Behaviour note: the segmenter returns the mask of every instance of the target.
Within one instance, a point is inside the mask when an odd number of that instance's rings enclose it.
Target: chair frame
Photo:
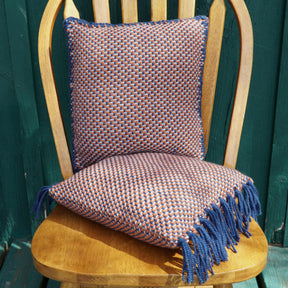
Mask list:
[[[60,108],[53,71],[52,60],[52,50],[51,46],[53,29],[56,17],[64,0],[49,0],[43,15],[39,30],[38,47],[40,71],[51,125],[62,176],[66,179],[73,175],[72,165]],[[234,102],[223,165],[234,169],[236,165],[251,77],[253,57],[253,34],[251,20],[244,0],[228,0],[235,13],[239,27],[241,43],[239,70]],[[156,277],[152,282],[146,281],[134,282],[129,280],[129,285],[124,284],[123,280],[107,282],[100,281],[101,277],[82,275],[76,277],[74,272],[58,271],[52,267],[47,268],[47,264],[40,260],[41,243],[40,230],[48,231],[52,220],[60,223],[55,217],[63,217],[67,220],[66,225],[75,216],[64,208],[57,206],[47,219],[40,227],[36,233],[32,243],[32,252],[36,268],[44,275],[69,284],[64,284],[60,287],[81,287],[93,287],[99,287],[99,285],[126,286],[182,286],[186,284],[181,282],[181,273],[176,277],[168,274],[165,280]],[[224,0],[214,0],[211,6],[209,16],[209,30],[206,51],[206,58],[203,77],[203,88],[202,111],[205,145],[207,152],[216,85],[226,10]],[[254,277],[264,269],[267,256],[267,243],[264,235],[257,223],[252,220],[251,229],[253,234],[252,241],[241,236],[241,240],[246,246],[247,253],[254,253],[255,263],[247,266],[240,271],[231,264],[231,268],[216,268],[216,273],[208,279],[207,283],[216,287],[229,287],[222,284],[242,281]],[[95,22],[110,22],[109,0],[92,0]],[[121,0],[122,8],[122,18],[124,23],[138,22],[137,11],[137,0]],[[167,16],[167,0],[151,0],[151,21],[164,20]],[[195,0],[179,0],[179,18],[194,17]],[[72,0],[66,0],[64,11],[64,18],[71,16],[79,18],[79,14]],[[107,235],[111,233],[118,233],[109,231]],[[80,220],[84,223],[88,220]],[[242,255],[246,255],[244,250]],[[231,253],[230,257],[234,257]]]
[[[43,86],[54,139],[60,166],[63,178],[66,179],[73,175],[71,160],[64,127],[54,78],[51,52],[52,34],[56,17],[64,0],[50,0],[47,5],[40,25],[38,42],[39,62]],[[235,168],[236,164],[244,118],[248,96],[252,69],[253,55],[253,33],[251,21],[247,8],[243,0],[229,0],[230,3],[236,14],[240,33],[241,45],[241,49],[238,78],[237,83],[234,101],[234,108],[232,113],[224,160],[223,166]],[[209,17],[210,21],[206,52],[206,58],[203,76],[203,88],[202,111],[205,145],[207,151],[208,145],[215,92],[224,26],[226,9],[224,0],[214,0],[210,10]],[[121,0],[122,6],[123,22],[129,23],[138,21],[137,12],[137,0]],[[110,22],[109,8],[108,0],[93,0],[93,7],[96,22]],[[151,20],[154,21],[166,19],[167,9],[167,5],[165,0],[151,0]],[[193,9],[195,4],[195,0],[179,0],[179,18],[194,17]],[[79,14],[72,0],[67,0],[65,6],[64,17],[73,16],[79,19]]]

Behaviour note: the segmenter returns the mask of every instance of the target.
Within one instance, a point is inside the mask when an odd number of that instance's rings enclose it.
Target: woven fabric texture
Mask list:
[[[205,215],[205,209],[210,207],[213,203],[220,206],[220,198],[226,199],[228,193],[234,197],[234,188],[242,190],[242,183],[247,183],[249,178],[237,171],[189,157],[158,153],[141,153],[137,154],[111,157],[82,170],[67,180],[51,187],[49,193],[57,202],[83,216],[103,224],[113,229],[122,231],[136,238],[154,245],[172,248],[177,248],[179,237],[188,241],[187,232],[194,231],[195,224],[199,224],[199,217]]]
[[[202,81],[208,25],[208,18],[201,16],[190,19],[113,25],[89,23],[80,19],[69,18],[64,21],[64,26],[67,33],[69,56],[72,128],[73,142],[73,169],[78,171],[107,157],[138,152],[160,152],[197,157],[202,160],[205,153],[201,112]]]
[[[227,247],[236,251],[235,247],[240,240],[239,232],[250,238],[249,225],[252,216],[255,220],[261,212],[260,204],[257,191],[250,178],[235,170],[201,160],[196,158],[165,153],[136,153],[136,154],[112,156],[98,162],[80,171],[67,180],[51,186],[41,188],[32,210],[39,215],[43,209],[45,199],[48,194],[60,204],[83,216],[113,229],[124,232],[138,239],[158,246],[170,248],[181,248],[183,256],[183,280],[192,283],[196,273],[200,284],[207,280],[209,271],[213,274],[213,265],[228,260]]]

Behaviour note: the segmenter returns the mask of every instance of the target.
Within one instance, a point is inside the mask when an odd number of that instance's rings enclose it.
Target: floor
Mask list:
[[[61,283],[44,278],[37,272],[32,263],[31,250],[30,251],[31,245],[29,241],[22,240],[18,240],[13,242],[6,256],[0,271],[0,288],[59,288]],[[288,288],[288,248],[284,248],[269,246],[268,263],[261,276],[258,277],[241,283],[234,284],[232,288]],[[0,246],[0,252],[4,250]]]

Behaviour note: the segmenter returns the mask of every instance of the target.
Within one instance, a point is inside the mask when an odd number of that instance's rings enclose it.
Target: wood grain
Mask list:
[[[121,233],[116,232],[83,218],[58,205],[51,215],[44,221],[35,234],[32,245],[32,251],[35,265],[42,274],[50,278],[68,283],[81,283],[81,287],[93,287],[93,285],[110,286],[148,286],[152,287],[183,286],[182,277],[182,256],[177,251],[161,248],[146,244]],[[72,175],[72,168],[55,86],[51,61],[51,39],[54,22],[63,0],[50,0],[42,18],[39,35],[39,57],[42,79],[52,128],[61,169],[64,179]],[[255,276],[262,271],[266,263],[267,243],[262,231],[254,221],[250,224],[253,235],[250,239],[242,236],[238,248],[238,254],[228,251],[229,261],[214,268],[215,275],[208,278],[207,285],[221,285],[245,280]],[[235,102],[236,108],[233,113],[225,159],[225,165],[229,167],[235,167],[239,143],[243,121],[242,115],[245,110],[249,86],[251,67],[251,35],[249,23],[244,23],[247,19],[247,10],[245,4],[242,0],[229,0],[237,14],[241,35],[241,47],[245,52],[241,52],[240,71],[236,93]],[[210,14],[211,21],[210,32],[216,30],[216,36],[209,32],[207,48],[207,60],[204,71],[204,85],[212,85],[212,89],[206,88],[203,102],[204,106],[213,103],[221,45],[221,41],[216,39],[222,36],[224,23],[225,7],[223,0],[215,0],[212,6]],[[122,0],[122,18],[125,23],[137,22],[137,0]],[[205,134],[209,133],[212,110],[210,110],[204,126]],[[248,31],[248,38],[242,35],[247,27]],[[213,75],[209,75],[209,71],[213,71]],[[208,68],[211,64],[215,68]],[[236,105],[243,105],[240,109]],[[247,56],[248,60],[243,59]],[[216,20],[219,16],[220,20]]]
[[[125,234],[117,232],[79,216],[61,206],[57,206],[35,233],[32,244],[32,253],[37,270],[46,277],[60,281],[76,283],[118,286],[183,286],[182,277],[182,257],[177,250],[161,248],[139,241]],[[215,276],[211,276],[205,285],[232,283],[246,280],[259,274],[265,268],[267,252],[267,243],[263,233],[259,226],[253,221],[250,228],[253,236],[249,239],[242,235],[240,243],[237,247],[238,253],[236,254],[229,250],[229,261],[214,267]]]
[[[73,1],[74,0],[65,0],[64,15],[64,19],[67,19],[69,17],[73,17],[79,19],[80,17],[79,12],[76,7]]]
[[[138,21],[138,13],[137,4],[137,0],[121,0],[122,16],[122,22],[125,23],[134,23]]]
[[[189,18],[194,17],[195,13],[195,0],[179,0],[178,9],[178,18],[181,19]]]
[[[54,78],[51,55],[51,49],[52,33],[57,14],[64,0],[50,0],[45,9],[41,22],[39,30],[38,46],[39,62],[40,69],[43,87],[50,120],[57,153],[61,171],[63,178],[66,179],[73,175],[73,172],[70,155],[60,109],[58,97]]]
[[[213,111],[214,99],[219,65],[223,34],[225,18],[226,9],[225,5],[224,0],[215,0],[211,6],[209,16],[209,28],[206,51],[206,57],[204,69],[203,74],[203,81],[202,112],[204,135],[204,144],[207,152],[208,147],[210,131],[212,115]]]
[[[232,7],[235,12],[240,32],[240,38],[241,42],[239,70],[234,101],[233,109],[225,153],[224,162],[224,166],[232,168],[235,168],[237,160],[242,130],[246,108],[250,84],[253,60],[253,32],[251,20],[246,6],[244,0],[229,0]]]
[[[154,21],[166,20],[167,18],[167,0],[151,0],[151,20]]]
[[[109,4],[109,0],[93,0],[92,2],[94,14],[94,18],[95,22],[100,23],[111,23],[110,14]]]

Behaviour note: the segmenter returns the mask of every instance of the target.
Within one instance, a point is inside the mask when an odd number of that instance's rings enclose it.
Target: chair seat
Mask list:
[[[58,205],[36,231],[32,243],[32,253],[35,266],[40,273],[49,278],[64,282],[113,286],[184,286],[185,284],[182,280],[182,265],[183,259],[178,250],[157,247],[137,240],[121,232],[117,232],[82,217],[59,205]],[[233,253],[230,249],[228,253],[229,261],[213,267],[215,275],[209,277],[205,285],[213,285],[240,282],[256,276],[263,270],[266,264],[268,246],[265,236],[257,223],[253,219],[249,230],[253,236],[248,238],[240,234],[241,241],[236,248],[239,253]],[[194,284],[198,284],[197,276]]]

